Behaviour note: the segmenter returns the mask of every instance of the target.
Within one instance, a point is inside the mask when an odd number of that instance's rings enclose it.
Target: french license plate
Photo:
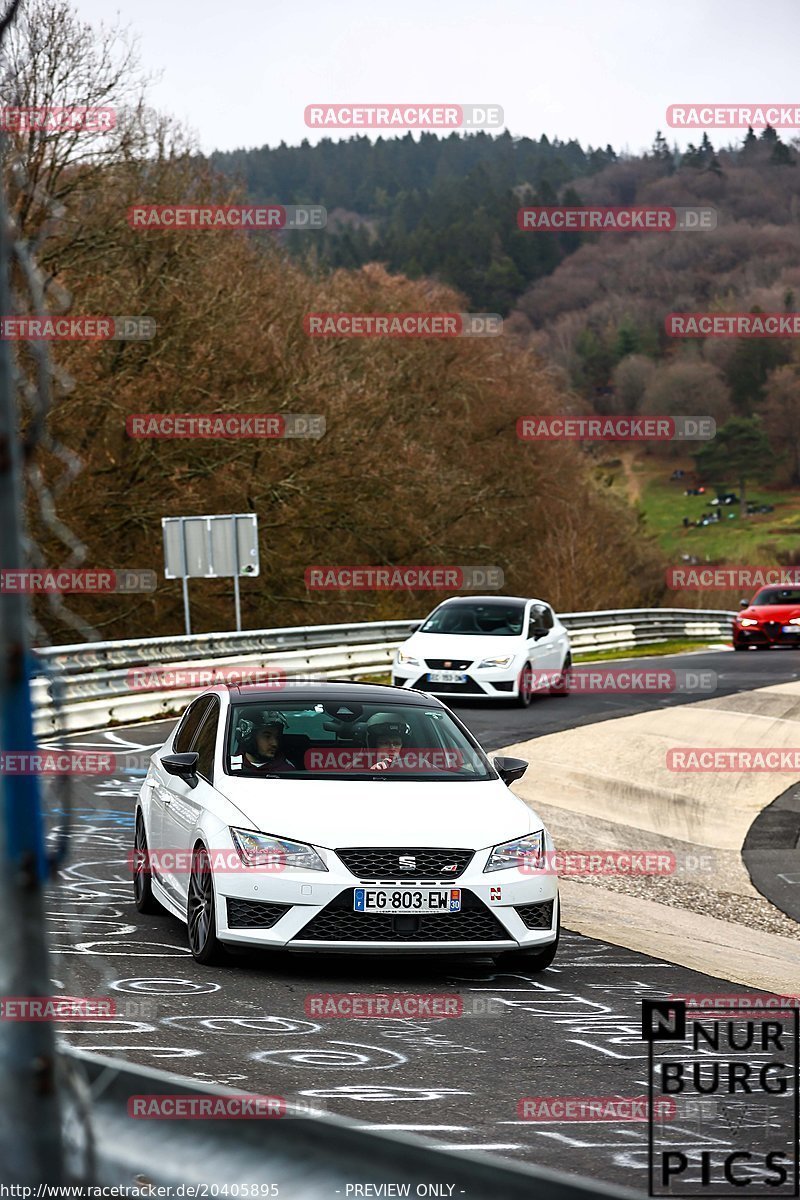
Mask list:
[[[358,912],[400,913],[449,913],[461,911],[461,889],[378,889],[356,888],[354,892],[354,910]]]
[[[800,626],[785,625],[781,628],[783,632],[789,634],[800,634]]]
[[[468,676],[464,673],[452,671],[434,671],[427,674],[427,681],[433,683],[467,683]]]

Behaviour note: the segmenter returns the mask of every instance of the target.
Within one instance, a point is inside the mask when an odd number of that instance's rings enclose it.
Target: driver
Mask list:
[[[401,754],[405,738],[410,732],[409,726],[403,721],[385,712],[377,712],[366,721],[366,746],[376,754],[377,761],[372,765],[371,770],[385,770],[393,766],[402,766]]]
[[[240,716],[236,729],[238,744],[243,753],[231,756],[231,770],[249,769],[263,772],[267,774],[297,770],[296,766],[285,756],[282,750],[283,735],[287,724],[286,717],[280,712],[268,709],[257,712],[250,717]]]

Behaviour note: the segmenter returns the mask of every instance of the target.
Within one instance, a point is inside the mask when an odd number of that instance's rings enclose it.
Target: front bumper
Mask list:
[[[506,668],[479,668],[473,663],[462,672],[468,677],[466,683],[436,683],[427,681],[427,674],[433,669],[423,663],[417,667],[395,663],[392,667],[392,685],[417,690],[436,696],[449,697],[456,695],[485,697],[500,699],[516,698],[519,694],[520,677],[524,663],[514,664]]]
[[[762,622],[756,626],[742,627],[735,623],[733,629],[733,639],[736,644],[787,648],[800,647],[800,626],[796,627],[796,632],[789,633],[784,630],[784,622]]]
[[[356,878],[330,852],[328,873],[302,871],[268,874],[257,871],[215,876],[217,931],[221,942],[293,951],[397,954],[456,953],[495,953],[506,950],[543,947],[553,942],[557,934],[558,908],[558,882],[555,874],[523,873],[513,868],[484,875],[487,852],[479,852],[464,872],[456,878],[429,880],[368,880]],[[458,887],[462,893],[461,912],[421,915],[354,912],[353,888],[376,885],[391,891],[400,888]]]

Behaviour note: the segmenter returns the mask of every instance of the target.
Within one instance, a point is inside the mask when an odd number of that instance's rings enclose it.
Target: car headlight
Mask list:
[[[758,620],[753,618],[745,617],[740,617],[739,621],[742,626],[754,626],[758,624]]]
[[[490,658],[485,659],[479,664],[479,668],[503,667],[507,667],[513,662],[514,656],[510,654],[510,656]]]
[[[535,833],[494,847],[484,869],[484,873],[508,868],[539,869],[545,865],[544,850],[544,830]]]
[[[244,865],[250,867],[264,867],[276,870],[292,868],[327,871],[327,867],[312,846],[265,834],[231,827],[230,831],[235,846]]]
[[[795,625],[800,625],[800,617],[794,617],[796,618],[791,618],[788,622],[788,624]]]
[[[396,657],[396,661],[398,665],[403,664],[415,666],[419,666],[420,664],[419,660],[413,656],[398,649]]]

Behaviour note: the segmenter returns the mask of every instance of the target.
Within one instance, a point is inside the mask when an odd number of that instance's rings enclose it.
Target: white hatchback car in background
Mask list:
[[[564,675],[572,663],[569,634],[550,606],[541,600],[499,596],[453,597],[439,605],[404,644],[399,647],[392,668],[393,684],[449,697],[460,695],[512,700],[526,707],[537,692],[568,695],[568,683]]]

